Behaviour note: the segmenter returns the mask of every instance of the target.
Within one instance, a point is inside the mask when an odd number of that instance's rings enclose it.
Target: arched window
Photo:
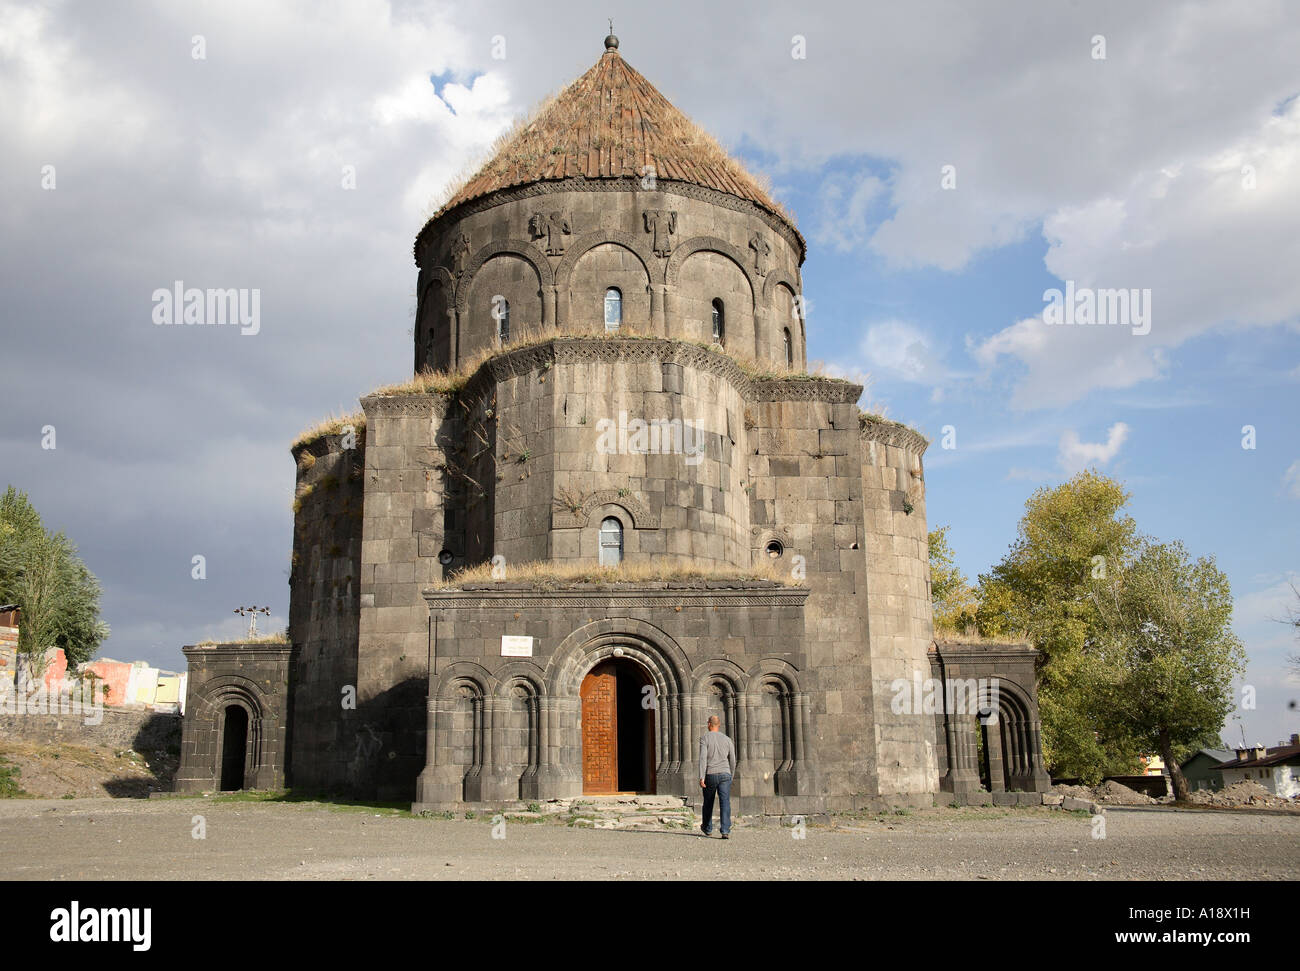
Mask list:
[[[783,338],[785,362],[787,367],[793,367],[793,348],[790,329],[786,327],[783,331]]]
[[[725,342],[725,319],[724,308],[722,300],[715,298],[712,302],[712,340],[717,343],[722,344]]]
[[[503,344],[508,342],[510,338],[510,308],[508,300],[498,295],[493,298],[492,314],[497,320],[498,339]]]
[[[616,566],[620,564],[623,556],[623,527],[619,519],[612,517],[608,517],[602,520],[599,537],[599,565],[604,566]]]
[[[618,331],[622,321],[622,298],[620,290],[616,288],[610,288],[605,291],[604,312],[605,328],[606,332]]]

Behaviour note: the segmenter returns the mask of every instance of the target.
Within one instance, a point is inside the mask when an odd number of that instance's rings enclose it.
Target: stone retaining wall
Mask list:
[[[161,750],[179,751],[182,718],[181,714],[142,710],[105,708],[99,713],[90,713],[89,718],[100,722],[94,725],[87,724],[87,714],[0,714],[0,736],[11,736],[34,742],[109,746],[143,752]]]

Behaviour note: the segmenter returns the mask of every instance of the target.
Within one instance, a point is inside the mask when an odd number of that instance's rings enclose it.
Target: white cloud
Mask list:
[[[1062,434],[1059,444],[1058,463],[1067,474],[1073,474],[1091,466],[1105,466],[1113,460],[1128,437],[1129,428],[1124,422],[1117,422],[1108,430],[1106,441],[1102,443],[1082,442],[1075,430],[1068,430]]]
[[[1163,374],[1166,351],[1214,329],[1241,329],[1294,322],[1300,315],[1300,236],[1294,229],[1300,222],[1300,101],[1293,101],[1284,114],[1260,117],[1256,128],[1233,141],[1167,169],[1135,173],[1122,196],[1103,195],[1085,204],[1058,207],[1045,218],[1044,233],[1050,244],[1045,266],[1059,279],[1079,286],[1151,290],[1152,315],[1150,333],[1141,336],[1128,327],[1044,327],[1039,316],[1020,321],[977,344],[976,357],[989,367],[1005,354],[1025,367],[1012,399],[1018,407],[1062,406],[1096,389],[1128,387]],[[1247,188],[1243,171],[1253,171],[1253,188]]]
[[[107,4],[0,1],[0,195],[7,203],[0,252],[8,277],[3,311],[11,430],[59,423],[59,454],[7,449],[12,471],[59,526],[66,520],[89,558],[112,565],[108,619],[124,632],[131,616],[171,612],[149,642],[183,643],[217,604],[284,599],[292,471],[284,444],[317,414],[355,407],[355,395],[410,373],[411,244],[432,196],[489,146],[514,114],[571,81],[599,58],[605,24],[503,0],[457,5],[382,0]],[[1213,327],[1262,326],[1297,315],[1298,106],[1272,113],[1295,88],[1300,16],[1278,0],[1220,0],[1177,4],[1010,5],[973,12],[966,0],[788,10],[775,0],[744,6],[667,3],[627,9],[618,29],[626,59],[720,140],[771,155],[784,182],[837,158],[880,162],[828,182],[808,236],[904,266],[959,269],[980,253],[1045,227],[1048,270],[1062,278],[1154,288],[1156,321],[1145,339],[1105,328],[1046,329],[1031,317],[970,345],[982,366],[1024,372],[1014,394],[1021,407],[1061,404],[1098,387],[1126,387],[1164,374],[1164,351]],[[150,328],[147,294],[179,277],[196,286],[261,287],[265,322],[257,340]],[[956,373],[939,338],[912,325],[885,321],[863,351],[881,370],[940,389]],[[91,466],[106,509],[190,527],[171,550],[158,547],[182,531],[117,530],[65,485],[85,477],[86,452],[119,451],[120,466]],[[188,580],[189,554],[239,537],[203,589]],[[1109,38],[1109,60],[1092,62],[1087,51],[1100,19]],[[809,37],[807,61],[792,60],[785,42],[795,31]],[[58,191],[39,190],[43,164],[58,166]],[[509,59],[491,59],[491,37],[508,36]],[[340,189],[340,166],[356,166],[357,190]],[[941,166],[956,165],[957,189],[940,189]],[[190,58],[191,35],[207,38],[207,60]],[[1256,189],[1241,188],[1241,166],[1255,166]],[[1027,293],[1023,315],[1038,313],[1039,293]]]
[[[1283,483],[1286,488],[1287,493],[1294,498],[1300,499],[1300,459],[1290,465],[1284,474],[1283,479]]]
[[[887,372],[891,375],[911,382],[932,385],[942,384],[946,373],[930,338],[920,328],[902,321],[890,320],[868,326],[860,345],[860,350],[868,367]]]
[[[856,249],[868,244],[871,234],[870,219],[874,206],[883,200],[887,190],[886,184],[878,177],[869,173],[861,173],[855,176],[841,176],[828,178],[824,181],[820,195],[820,208],[814,239],[818,242],[833,246],[840,250]]]
[[[1296,589],[1300,587],[1300,573],[1291,573],[1282,577],[1272,576],[1267,587],[1234,597],[1233,625],[1244,629],[1257,628],[1261,632],[1274,632],[1272,625],[1285,620],[1293,610],[1300,606],[1296,602]],[[1276,632],[1281,633],[1284,628],[1278,628]]]

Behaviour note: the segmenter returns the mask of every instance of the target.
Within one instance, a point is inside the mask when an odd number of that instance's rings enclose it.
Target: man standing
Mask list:
[[[699,759],[700,786],[704,789],[703,806],[703,821],[700,828],[706,837],[711,836],[714,797],[716,792],[720,800],[720,819],[721,837],[728,840],[731,822],[730,789],[736,761],[735,749],[732,740],[720,730],[720,718],[713,714],[708,721],[708,732],[700,738]]]

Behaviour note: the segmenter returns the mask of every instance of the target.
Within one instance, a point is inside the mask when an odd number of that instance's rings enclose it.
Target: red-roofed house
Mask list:
[[[1258,746],[1236,749],[1236,759],[1213,768],[1223,773],[1224,786],[1244,781],[1255,781],[1274,795],[1285,798],[1293,798],[1300,795],[1300,735],[1293,734],[1289,743],[1270,748]]]

